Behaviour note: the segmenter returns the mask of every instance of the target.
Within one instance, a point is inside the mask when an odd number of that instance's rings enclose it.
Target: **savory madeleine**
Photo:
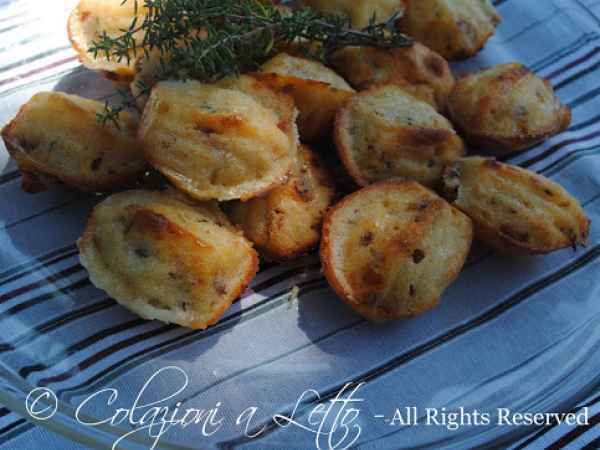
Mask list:
[[[455,81],[447,61],[442,57],[422,44],[416,42],[411,47],[392,49],[381,49],[370,47],[347,47],[336,52],[331,56],[331,64],[353,87],[359,90],[364,90],[378,84],[397,84],[417,98],[431,104],[439,111],[443,111],[448,97],[453,89]]]
[[[590,223],[578,201],[574,198],[561,186],[543,176],[519,167],[501,163],[489,158],[470,157],[460,159],[446,169],[444,177],[445,192],[454,205],[470,217],[475,225],[475,237],[501,252],[519,254],[544,254],[567,247],[575,248],[579,245],[585,245],[588,239]]]
[[[293,98],[285,93],[276,90],[254,77],[248,75],[228,76],[216,82],[215,86],[227,89],[237,90],[250,96],[264,107],[273,111],[279,118],[278,126],[287,134],[293,146],[297,147],[299,139],[298,129],[296,123],[298,112]],[[148,58],[144,57],[138,59],[136,66],[137,71],[134,80],[130,86],[131,91],[136,100],[138,107],[143,110],[150,94],[144,96],[143,87],[152,87],[157,83],[156,75],[159,71],[161,66],[161,58],[159,50],[150,51]]]
[[[104,103],[58,92],[43,92],[35,95],[20,109],[17,115],[2,131],[2,136],[8,150],[17,163],[22,175],[22,186],[25,191],[36,192],[45,190],[54,182],[59,181],[84,191],[113,191],[133,184],[141,173],[147,168],[140,146],[136,140],[137,122],[126,111],[120,114],[117,124],[111,122],[104,125],[98,123],[96,115],[104,110]]]
[[[550,82],[539,77],[519,63],[502,64],[465,77],[458,81],[448,103],[448,113],[455,124],[472,144],[507,153],[529,148],[562,131],[569,126],[571,119],[571,109],[567,106],[563,106],[555,94]]]
[[[396,85],[385,85],[375,87],[354,96],[338,111],[335,122],[334,138],[341,160],[356,183],[363,186],[379,181],[394,178],[402,178],[415,180],[427,186],[434,187],[440,182],[444,166],[463,155],[465,150],[463,142],[453,129],[449,121],[442,116],[430,105],[418,100]]]
[[[312,142],[324,137],[331,131],[336,111],[346,99],[353,95],[355,91],[336,73],[319,62],[294,56],[285,53],[281,53],[262,65],[261,72],[254,74],[258,79],[275,89],[291,95],[294,99],[299,110],[298,125],[301,141],[306,142]]]
[[[144,112],[139,132],[145,155],[149,162],[175,184],[179,189],[198,200],[247,200],[264,193],[286,182],[292,169],[295,151],[286,132],[279,127],[280,120],[274,111],[266,108],[250,96],[240,91],[192,81],[182,82],[168,81],[158,83],[153,89]]]
[[[301,0],[301,5],[310,7],[324,14],[340,16],[348,20],[353,28],[363,28],[369,25],[374,18],[376,22],[385,22],[397,13],[401,13],[404,11],[406,0],[371,0],[367,1],[353,0]]]
[[[493,34],[501,18],[490,0],[407,0],[405,14],[398,20],[398,26],[401,31],[413,37],[438,53],[445,58],[452,61],[469,58],[479,51]]]
[[[225,207],[230,219],[244,231],[245,236],[255,244],[261,255],[270,260],[281,260],[294,258],[316,247],[319,242],[322,222],[325,213],[335,198],[335,189],[331,175],[314,152],[306,146],[299,146],[297,167],[294,174],[286,184],[273,190],[265,196],[245,202],[232,202]]]
[[[89,50],[93,42],[98,40],[103,32],[113,38],[123,34],[123,29],[128,29],[136,16],[141,22],[148,11],[142,2],[138,2],[137,11],[133,0],[125,2],[121,0],[81,0],[69,16],[68,23],[68,33],[73,47],[77,53],[82,64],[89,69],[102,72],[106,77],[117,82],[128,83],[133,79],[135,55],[131,53],[129,62],[124,57],[120,62],[113,57],[107,58],[106,54],[99,54],[95,57]],[[143,35],[139,32],[132,37],[137,41],[141,41]]]
[[[257,272],[258,258],[250,243],[229,223],[227,218],[214,203],[193,204],[168,193],[137,190],[113,195],[98,205],[93,212],[82,237],[78,242],[81,264],[87,269],[92,283],[105,291],[122,305],[146,319],[156,319],[192,328],[204,328],[218,321],[222,314],[242,293]]]
[[[294,157],[299,143],[299,134],[296,122],[298,115],[298,110],[292,97],[282,92],[277,91],[266,84],[253,77],[246,75],[240,75],[238,76],[231,76],[218,81],[215,85],[219,87],[240,91],[248,95],[264,107],[273,111],[276,115],[278,119],[277,126],[288,136]]]
[[[386,181],[367,187],[347,197],[329,211],[324,222],[320,255],[326,277],[335,291],[349,306],[368,319],[374,321],[384,321],[413,316],[424,312],[437,305],[442,294],[458,275],[462,268],[469,252],[472,240],[472,224],[468,218],[437,195],[413,181]]]

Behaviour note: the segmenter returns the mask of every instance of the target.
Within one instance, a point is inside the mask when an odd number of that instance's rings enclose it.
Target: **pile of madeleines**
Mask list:
[[[340,298],[368,320],[381,321],[409,317],[431,309],[462,270],[474,238],[499,251],[515,254],[541,254],[586,244],[591,224],[578,201],[559,185],[541,175],[489,158],[467,155],[467,147],[505,154],[526,149],[564,130],[572,120],[569,108],[561,105],[550,84],[519,63],[504,64],[455,79],[447,61],[467,58],[478,52],[493,33],[501,18],[488,0],[303,1],[312,8],[349,17],[354,27],[364,26],[374,15],[382,21],[401,10],[398,26],[418,41],[409,48],[387,49],[348,47],[333,53],[329,66],[303,57],[293,45],[279,51],[257,71],[208,84],[197,81],[159,81],[153,78],[161,61],[157,53],[124,62],[92,57],[88,49],[101,31],[117,36],[143,8],[116,0],[82,0],[69,18],[69,34],[83,64],[120,84],[129,84],[143,114],[123,112],[115,123],[99,124],[96,115],[105,109],[102,103],[58,92],[39,93],[26,103],[2,132],[3,141],[21,169],[23,190],[36,193],[57,182],[85,191],[112,193],[94,209],[79,244],[80,258],[93,283],[139,316],[201,329],[217,322],[224,311],[243,293],[257,272],[259,260],[282,261],[299,257],[319,245],[324,275]],[[149,190],[139,181],[151,169],[166,178],[164,189]],[[333,145],[338,163],[354,182],[340,187],[341,172],[331,162]],[[139,95],[140,80],[153,89],[148,96]]]

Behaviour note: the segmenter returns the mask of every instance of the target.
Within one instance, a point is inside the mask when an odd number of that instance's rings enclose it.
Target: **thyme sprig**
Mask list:
[[[141,97],[150,95],[151,90],[151,86],[146,85],[141,79],[138,83],[138,93],[133,97],[129,91],[119,88],[116,93],[119,97],[119,101],[115,106],[106,100],[103,112],[96,113],[96,118],[98,123],[105,125],[108,123],[113,123],[119,130],[121,126],[119,120],[120,113],[126,110],[136,110],[141,114],[137,101]]]
[[[138,15],[120,35],[112,36],[103,31],[92,44],[89,50],[95,57],[102,56],[120,62],[125,61],[129,64],[136,55],[143,54],[148,58],[151,51],[158,49],[163,56],[156,79],[196,79],[209,82],[248,70],[254,70],[273,54],[274,50],[284,45],[297,44],[307,49],[310,42],[319,44],[318,57],[325,60],[337,49],[348,46],[365,46],[381,48],[393,48],[410,46],[414,42],[395,28],[396,15],[383,23],[377,23],[373,20],[370,25],[360,30],[351,28],[349,21],[341,17],[324,15],[309,9],[289,11],[258,0],[142,0],[123,0],[135,2],[135,12],[143,5],[145,16]],[[117,121],[119,112],[131,105],[124,104],[119,106],[107,106],[105,114],[98,117],[101,122]]]

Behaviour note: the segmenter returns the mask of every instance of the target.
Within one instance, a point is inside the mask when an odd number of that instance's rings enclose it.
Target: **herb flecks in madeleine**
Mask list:
[[[324,215],[333,202],[335,195],[335,189],[331,175],[314,152],[306,146],[299,147],[297,167],[294,174],[286,184],[273,190],[265,196],[245,202],[232,202],[226,206],[226,211],[233,222],[240,227],[265,258],[273,260],[292,259],[316,247],[320,239],[321,227]]]
[[[349,21],[354,28],[362,28],[368,26],[374,18],[376,22],[385,22],[395,15],[402,15],[405,5],[405,0],[371,0],[367,1],[353,0],[301,0],[301,5],[310,7],[325,14],[340,16]]]
[[[117,121],[103,126],[97,122],[97,114],[103,111],[104,107],[102,103],[58,92],[43,92],[35,95],[20,109],[17,115],[2,131],[2,137],[10,154],[15,159],[22,174],[22,186],[25,191],[34,192],[45,190],[56,180],[84,191],[113,191],[133,184],[147,167],[140,147],[136,139],[137,123],[128,113],[123,113]]]
[[[422,44],[416,43],[412,47],[393,49],[381,49],[366,47],[348,47],[335,52],[331,57],[331,65],[354,87],[359,90],[367,89],[378,84],[397,84],[417,98],[430,104],[440,111],[444,110],[448,98],[455,84],[455,80],[447,61],[442,57]]]
[[[432,106],[418,100],[396,85],[386,85],[373,88],[355,95],[338,111],[335,123],[334,139],[342,161],[356,183],[363,186],[379,181],[394,178],[402,178],[415,180],[427,186],[434,187],[440,183],[444,165],[462,156],[465,150],[462,140],[453,129],[449,121],[438,113]]]
[[[461,159],[446,169],[444,180],[447,196],[453,201],[453,205],[460,209],[474,221],[476,237],[483,242],[502,252],[522,254],[544,254],[567,247],[575,248],[579,245],[585,245],[589,235],[590,222],[578,201],[574,198],[560,185],[536,173],[511,165],[500,163],[493,159],[474,157]]]
[[[109,37],[116,38],[124,34],[123,30],[129,29],[132,22],[135,18],[142,22],[147,10],[140,1],[136,9],[135,1],[111,0],[80,0],[79,4],[72,12],[68,21],[68,31],[71,42],[79,57],[82,64],[89,69],[103,72],[106,77],[113,80],[126,83],[131,81],[135,72],[134,67],[135,53],[132,49],[126,53],[129,57],[129,61],[125,56],[119,61],[116,55],[107,56],[105,52],[99,50],[95,56],[90,50],[94,42],[101,39],[104,33]],[[135,41],[138,45],[143,39],[143,32],[139,31],[131,34],[131,44]]]
[[[295,154],[287,129],[280,128],[280,120],[274,111],[266,108],[250,96],[238,90],[227,89],[194,81],[182,82],[160,82],[154,88],[144,111],[139,133],[145,154],[150,163],[167,177],[181,190],[198,200],[247,200],[264,193],[286,182],[292,168]]]
[[[193,328],[204,328],[216,322],[227,308],[238,298],[253,278],[257,270],[258,258],[250,243],[230,224],[224,214],[212,203],[193,205],[171,194],[145,191],[128,191],[110,197],[97,206],[89,220],[83,236],[78,242],[81,263],[88,270],[91,281],[127,308],[147,319],[155,319]]]
[[[321,259],[327,279],[338,295],[351,307],[369,320],[384,321],[414,316],[435,307],[446,288],[453,282],[460,272],[469,252],[472,240],[472,223],[465,215],[432,192],[412,181],[387,181],[365,188],[344,199],[329,212],[325,220],[321,245]]]
[[[550,82],[539,77],[519,63],[502,64],[465,77],[458,81],[448,103],[448,113],[455,124],[472,144],[507,153],[521,150],[535,145],[567,128],[571,120],[571,109],[567,106],[563,106],[555,94]]]
[[[398,21],[400,30],[426,45],[447,59],[454,61],[468,58],[476,54],[486,43],[493,34],[501,18],[490,0],[406,0],[406,13]]]
[[[336,111],[355,91],[346,81],[332,70],[318,62],[281,53],[265,63],[256,75],[259,79],[274,88],[288,94],[293,97],[300,112],[298,120],[298,124],[301,140],[305,142],[312,142],[324,137],[331,131]]]

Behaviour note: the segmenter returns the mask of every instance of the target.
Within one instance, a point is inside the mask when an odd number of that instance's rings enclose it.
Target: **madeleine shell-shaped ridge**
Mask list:
[[[338,152],[344,165],[357,184],[364,186],[379,181],[395,178],[413,179],[429,187],[434,187],[441,182],[444,165],[462,156],[465,151],[464,144],[447,119],[441,115],[430,105],[418,100],[397,85],[383,85],[360,93],[351,98],[337,113],[335,124],[334,138]]]
[[[302,142],[313,142],[325,137],[331,132],[336,111],[355,91],[346,81],[332,70],[319,62],[302,58],[284,53],[280,53],[264,64],[259,72],[253,75],[275,89],[291,95],[294,99],[299,110],[298,125],[300,136]]]
[[[306,146],[301,146],[299,150],[297,168],[286,184],[276,188],[264,196],[244,202],[236,201],[225,206],[227,212],[232,221],[242,229],[246,237],[253,242],[263,256],[272,260],[287,260],[299,256],[316,247],[320,239],[322,222],[325,214],[334,201],[336,192],[332,176],[315,152]]]
[[[406,0],[406,13],[399,19],[398,24],[400,30],[426,45],[450,61],[465,59],[475,55],[482,48],[493,34],[501,18],[490,0]]]
[[[440,111],[444,110],[448,98],[455,84],[455,80],[448,63],[444,58],[420,43],[416,42],[411,47],[391,49],[379,49],[371,47],[347,47],[336,52],[331,57],[331,64],[353,87],[359,90],[365,90],[375,85],[388,84],[397,84],[417,98],[430,104]]]
[[[110,0],[80,0],[78,4],[70,14],[67,27],[70,41],[82,64],[89,69],[102,72],[109,79],[122,83],[129,83],[133,78],[135,71],[134,63],[136,58],[134,53],[130,53],[130,60],[123,59],[119,61],[113,57],[107,58],[105,54],[99,53],[95,56],[89,51],[93,42],[98,41],[104,32],[110,37],[116,37],[122,35],[124,29],[128,29],[136,16],[141,24],[147,11],[146,7],[140,1],[136,9],[134,1]],[[134,33],[133,38],[139,42],[143,37],[142,32]]]
[[[521,150],[535,145],[567,128],[571,120],[571,109],[567,106],[563,106],[555,94],[550,82],[539,77],[517,62],[499,65],[467,76],[458,81],[448,101],[448,112],[451,119],[457,127],[473,145],[506,153]]]
[[[44,190],[57,181],[84,191],[100,192],[117,190],[133,185],[147,167],[141,148],[136,139],[138,122],[128,113],[123,111],[116,123],[99,124],[96,116],[104,110],[104,103],[58,92],[42,92],[35,95],[21,107],[17,115],[2,131],[2,136],[8,150],[15,160],[22,174],[22,186],[25,191],[36,192]]]
[[[282,123],[273,110],[266,108],[252,97],[240,91],[192,81],[182,82],[169,81],[158,83],[154,88],[144,111],[139,133],[146,157],[150,163],[174,183],[176,187],[198,200],[246,200],[265,193],[277,186],[285,183],[292,169],[296,150],[290,139],[289,123]]]
[[[472,238],[472,225],[468,217],[429,190],[413,181],[386,181],[367,187],[347,197],[330,210],[324,223],[320,254],[326,277],[337,294],[352,308],[369,320],[384,321],[413,316],[424,312],[437,305],[442,294],[458,275],[464,264],[470,249]]]
[[[385,22],[395,14],[402,14],[405,7],[406,0],[371,0],[367,1],[355,0],[300,0],[301,6],[310,7],[317,11],[326,14],[340,16],[350,21],[353,28],[363,28],[369,25],[374,18],[376,22]]]
[[[460,159],[446,169],[444,178],[445,192],[454,205],[470,217],[474,222],[476,238],[503,253],[524,254],[544,254],[567,247],[575,247],[586,244],[589,234],[590,222],[578,201],[561,186],[543,176],[519,167],[502,163],[490,158],[470,157]]]
[[[258,258],[250,243],[232,226],[214,203],[193,204],[174,194],[162,192],[140,191],[128,191],[108,197],[94,209],[83,235],[78,242],[81,263],[87,270],[94,285],[104,290],[121,304],[146,319],[155,319],[193,328],[204,328],[216,322],[227,308],[240,296],[255,275],[258,265]]]

